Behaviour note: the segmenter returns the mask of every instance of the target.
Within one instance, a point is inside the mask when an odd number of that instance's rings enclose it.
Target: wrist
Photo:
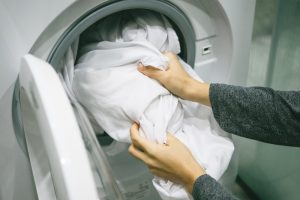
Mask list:
[[[210,86],[209,84],[200,82],[194,79],[190,78],[187,85],[187,98],[185,99],[192,101],[200,103],[205,105],[210,106],[209,91]]]
[[[187,179],[185,185],[185,187],[190,194],[192,193],[193,187],[196,180],[201,176],[207,173],[205,171],[200,165],[197,164],[189,174],[188,176],[187,174]]]

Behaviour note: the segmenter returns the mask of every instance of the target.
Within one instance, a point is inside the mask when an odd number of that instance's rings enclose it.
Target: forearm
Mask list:
[[[228,132],[241,136],[270,143],[294,146],[300,146],[300,92],[287,92],[275,91],[269,88],[255,87],[250,88],[226,85],[222,84],[210,84],[210,99],[214,115],[221,128]]]
[[[223,187],[214,179],[208,175],[205,175],[201,176],[196,180],[194,184],[192,193],[194,200],[222,200],[226,199],[227,200],[237,200],[237,199],[233,194],[228,191]]]

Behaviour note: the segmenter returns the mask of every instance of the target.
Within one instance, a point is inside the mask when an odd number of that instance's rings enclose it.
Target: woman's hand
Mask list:
[[[185,145],[172,135],[170,134],[167,135],[167,144],[157,144],[149,141],[139,135],[139,127],[135,122],[130,129],[130,133],[132,141],[132,145],[129,147],[129,151],[132,155],[146,163],[153,174],[176,183],[182,183],[191,194],[194,182],[197,178],[205,173],[204,169],[199,165]]]
[[[157,68],[150,66],[146,67],[140,64],[138,68],[139,71],[145,75],[158,81],[165,87],[174,94],[184,99],[188,99],[189,97],[188,92],[189,86],[193,80],[182,67],[178,59],[177,55],[168,52],[163,54],[167,57],[168,57],[169,61],[168,69],[165,71],[163,71]]]
[[[177,56],[178,55],[168,52],[163,54],[168,57],[169,61],[168,69],[165,72],[152,66],[148,66],[146,67],[140,64],[138,67],[138,70],[145,75],[158,81],[159,82],[172,93],[183,99],[194,101],[210,106],[209,95],[209,84],[202,83],[192,78],[183,68]]]

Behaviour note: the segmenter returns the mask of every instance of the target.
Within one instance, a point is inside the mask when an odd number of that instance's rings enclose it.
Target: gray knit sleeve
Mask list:
[[[222,84],[210,84],[210,99],[214,115],[221,128],[230,133],[249,138],[275,144],[294,146],[300,146],[300,91],[276,91],[270,88],[256,87],[245,87],[233,86]]]
[[[194,199],[195,200],[237,200],[237,198],[231,193],[224,188],[214,179],[208,175],[203,175],[199,177],[198,178],[195,182],[193,188],[192,195]]]

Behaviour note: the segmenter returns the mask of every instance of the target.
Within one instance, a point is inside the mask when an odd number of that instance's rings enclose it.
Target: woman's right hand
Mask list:
[[[168,52],[163,54],[169,59],[168,69],[164,71],[159,69],[152,66],[143,66],[141,63],[138,67],[138,70],[145,75],[160,82],[162,85],[172,93],[183,99],[194,101],[210,106],[209,95],[209,85],[198,81],[194,79],[185,71],[180,62],[176,54]]]
[[[179,183],[184,185],[187,190],[192,193],[194,183],[198,177],[203,175],[206,173],[204,169],[194,158],[192,154],[188,148],[174,136],[171,134],[167,134],[167,139],[165,144],[158,144],[150,141],[146,139],[139,135],[139,124],[134,123],[130,130],[130,135],[132,140],[132,144],[129,148],[129,153],[141,160],[148,166],[151,172],[155,175],[171,181],[175,183]]]
[[[165,71],[159,69],[152,66],[146,66],[146,67],[141,64],[138,66],[138,70],[145,75],[158,81],[171,92],[176,95],[184,99],[188,99],[189,98],[188,94],[188,90],[189,86],[192,81],[192,79],[183,68],[180,63],[178,59],[177,55],[176,55],[172,53],[168,52],[163,54],[167,57],[168,57],[169,61],[168,69]]]

